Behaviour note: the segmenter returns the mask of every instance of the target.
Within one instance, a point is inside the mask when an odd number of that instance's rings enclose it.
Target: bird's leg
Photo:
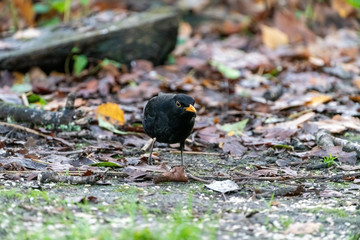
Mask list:
[[[154,144],[156,140],[156,138],[153,138],[152,141],[150,150],[150,154],[148,160],[148,165],[152,165],[152,153]]]
[[[183,157],[184,143],[186,142],[182,142],[180,143],[181,157],[181,166],[184,166]]]

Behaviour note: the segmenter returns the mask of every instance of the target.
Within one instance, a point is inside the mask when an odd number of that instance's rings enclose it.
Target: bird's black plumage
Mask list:
[[[190,135],[194,125],[196,115],[196,111],[194,107],[194,99],[188,95],[182,94],[159,94],[159,95],[149,100],[144,109],[144,113],[143,126],[145,131],[150,137],[154,139],[150,151],[149,164],[151,164],[151,157],[153,145],[155,141],[166,143],[180,143],[181,153],[181,165],[183,165],[183,151],[185,139]]]

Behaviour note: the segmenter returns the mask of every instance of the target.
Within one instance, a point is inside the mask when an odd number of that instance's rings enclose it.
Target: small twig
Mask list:
[[[108,171],[94,171],[93,174],[105,174],[106,172],[106,176],[119,177],[127,177],[128,175],[128,174],[124,172]],[[77,171],[53,171],[54,173],[61,174],[67,174],[73,176],[81,176],[87,171],[81,170]],[[42,171],[0,171],[0,173],[9,174],[34,174],[44,172]]]
[[[150,147],[153,141],[153,140],[151,137],[146,143],[141,149],[141,150],[145,151],[149,150]]]
[[[288,180],[286,177],[233,177],[232,180],[254,180],[271,181]],[[291,178],[291,180],[296,180],[293,178]]]
[[[227,200],[225,193],[221,192],[222,195],[224,199],[224,201],[228,201]]]
[[[41,133],[35,130],[29,128],[14,124],[10,123],[0,122],[0,126],[1,125],[14,128],[30,133],[41,136],[42,137],[47,138],[51,137]]]
[[[15,130],[16,129],[11,129],[4,137],[2,141],[4,141],[9,138],[9,137]]]
[[[202,182],[207,183],[208,183],[208,184],[212,182],[213,181],[203,179],[193,175],[191,173],[187,173],[188,177],[191,179]]]
[[[182,152],[185,154],[196,155],[207,155],[218,156],[222,155],[220,153],[204,152],[199,152],[187,151]],[[178,150],[172,150],[174,151],[170,151],[170,153],[174,154],[178,154],[182,153]]]
[[[28,106],[27,107],[29,106],[29,102],[25,93],[24,92],[21,96],[24,106]]]
[[[80,154],[87,151],[83,150],[74,150],[74,151],[58,152],[51,151],[43,152],[38,153],[41,155],[50,155],[55,153],[57,155],[65,155]]]
[[[64,144],[71,147],[73,146],[73,144],[66,141],[66,140],[56,137],[52,137],[44,134],[32,129],[22,126],[10,123],[0,122],[0,126],[1,125],[14,128],[17,129],[30,133],[40,136],[48,140],[55,140]]]
[[[231,110],[226,114],[230,115],[247,114],[251,115],[255,115],[267,117],[273,116],[273,114],[267,113],[258,112],[254,111],[239,110]]]

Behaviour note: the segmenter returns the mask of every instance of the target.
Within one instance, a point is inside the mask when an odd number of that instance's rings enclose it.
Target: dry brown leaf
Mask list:
[[[350,129],[355,130],[360,132],[360,119],[353,117],[349,117],[337,115],[335,115],[332,119],[328,119],[316,122],[311,122],[317,125],[320,129],[324,129],[329,131],[332,133],[340,133],[346,129]]]
[[[332,98],[331,96],[319,94],[320,95],[316,95],[311,98],[311,100],[306,102],[305,104],[306,106],[315,107],[327,102],[331,100]]]
[[[255,129],[255,132],[263,132],[268,129],[276,128],[289,129],[297,129],[298,127],[298,126],[311,119],[316,114],[313,112],[309,112],[293,120],[276,124],[270,124],[266,125],[263,127],[260,126]]]
[[[310,234],[316,232],[320,229],[321,225],[321,223],[316,223],[312,222],[302,223],[297,222],[295,223],[290,224],[289,228],[283,233],[288,234]]]
[[[123,125],[125,122],[124,112],[123,111],[117,104],[108,102],[109,103],[102,104],[96,108],[95,113],[97,115],[99,115],[105,119],[107,119],[111,124],[116,125]]]
[[[15,83],[17,84],[21,84],[23,81],[23,79],[25,75],[23,73],[17,72],[13,72],[13,75],[15,79]]]
[[[316,37],[314,33],[307,27],[305,21],[298,18],[297,18],[293,12],[284,10],[280,10],[282,11],[276,11],[274,18],[274,23],[277,28],[281,31],[285,33],[289,38],[290,42],[294,43],[297,42],[311,42],[315,41]]]
[[[262,41],[266,47],[273,48],[273,49],[283,45],[287,45],[289,42],[289,37],[283,32],[278,29],[273,27],[269,27],[265,25],[263,25],[261,26],[262,36]]]
[[[47,76],[45,72],[44,72],[38,67],[34,67],[30,69],[29,74],[30,79],[34,81],[40,81],[46,79]]]
[[[355,102],[360,102],[360,95],[351,95],[353,96],[349,96],[349,99]]]
[[[355,77],[353,81],[353,84],[358,88],[356,89],[360,89],[360,78],[359,77]]]
[[[179,166],[178,167],[174,167],[171,171],[165,172],[161,175],[154,178],[154,180],[153,180],[155,184],[163,182],[188,182],[188,178],[185,173],[184,168],[185,167]]]
[[[233,21],[229,19],[226,19],[223,23],[221,27],[221,32],[224,34],[228,35],[240,32],[241,31],[247,26],[247,24],[241,21],[237,21],[233,20]]]
[[[34,26],[34,19],[35,13],[34,15],[32,0],[12,0],[17,9],[19,13],[24,19],[26,23],[30,26]]]

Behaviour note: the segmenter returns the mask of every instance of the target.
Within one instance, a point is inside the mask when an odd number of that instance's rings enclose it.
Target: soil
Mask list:
[[[267,181],[250,179],[237,181],[240,190],[223,194],[211,190],[205,187],[206,183],[191,180],[187,183],[164,183],[155,185],[151,181],[127,182],[121,178],[111,178],[105,182],[111,185],[76,185],[48,183],[40,186],[34,181],[27,181],[22,178],[16,181],[2,179],[0,183],[2,189],[0,197],[3,203],[1,213],[10,219],[14,218],[25,227],[21,230],[31,231],[38,230],[44,227],[46,216],[60,214],[55,212],[73,211],[75,218],[84,217],[92,227],[99,225],[103,228],[110,227],[119,231],[131,222],[129,214],[119,210],[119,206],[132,203],[141,206],[136,210],[135,225],[139,228],[157,229],[162,225],[166,225],[165,220],[178,209],[189,210],[195,219],[201,219],[204,229],[201,235],[203,239],[215,238],[220,239],[358,239],[360,222],[359,191],[358,187],[348,181],[340,180],[336,182],[332,181],[312,179],[273,181]],[[194,155],[186,154],[185,159],[187,172],[204,179],[210,176],[218,176],[218,179],[225,179],[236,172],[262,164],[263,168],[275,165],[258,158],[233,158],[228,156]],[[3,194],[9,190],[26,194],[31,189],[45,191],[48,197],[52,197],[63,200],[68,203],[59,210],[55,204],[40,205],[35,201],[25,201],[26,197],[17,199],[8,207],[8,196]],[[8,239],[17,234],[15,228],[11,227],[11,222],[2,220],[1,225],[3,229],[0,233],[3,239]],[[179,155],[166,153],[163,148],[160,152],[160,159],[174,166],[179,164]],[[87,211],[78,205],[86,198],[91,210]],[[333,167],[325,170],[329,176],[334,172],[341,173],[337,168]],[[293,190],[301,186],[301,191],[290,196]],[[320,175],[324,172],[312,171],[312,175]],[[298,174],[305,170],[298,166]],[[142,208],[147,214],[140,214]],[[287,154],[282,152],[282,158]]]

